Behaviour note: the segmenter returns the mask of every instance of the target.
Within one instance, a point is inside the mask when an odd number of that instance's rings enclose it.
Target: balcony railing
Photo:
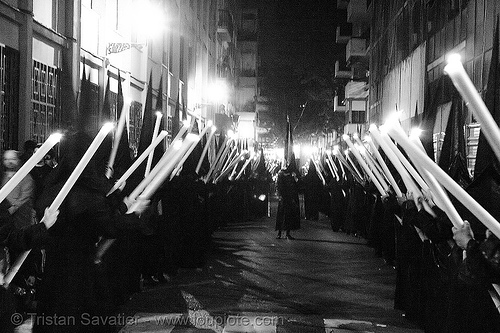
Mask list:
[[[351,37],[353,32],[352,26],[353,25],[349,23],[345,23],[338,26],[337,25],[336,32],[336,43],[343,44],[348,42]]]
[[[338,79],[351,79],[352,77],[352,71],[349,69],[345,68],[341,68],[340,63],[339,61],[336,61],[335,66],[335,78]]]
[[[334,112],[345,112],[346,110],[346,108],[344,100],[337,95],[337,96],[334,97],[334,105],[333,110],[334,108]]]
[[[351,63],[355,62],[353,58],[362,58],[366,57],[367,52],[366,41],[365,39],[359,38],[351,38],[347,44],[346,47],[346,61],[348,65]]]
[[[231,42],[233,33],[233,25],[232,16],[229,12],[228,10],[220,9],[218,12],[218,27],[217,31],[218,33],[224,41]]]

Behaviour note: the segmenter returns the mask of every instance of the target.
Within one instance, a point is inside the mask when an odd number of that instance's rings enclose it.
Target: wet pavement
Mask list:
[[[149,288],[133,296],[121,311],[127,323],[119,332],[342,332],[421,332],[392,307],[396,272],[380,258],[376,257],[372,248],[368,247],[365,240],[344,233],[332,231],[326,216],[321,216],[319,221],[302,221],[301,229],[292,233],[296,240],[276,239],[274,228],[274,213],[272,217],[232,223],[213,233],[213,245],[206,265],[201,269],[183,269],[167,283]]]

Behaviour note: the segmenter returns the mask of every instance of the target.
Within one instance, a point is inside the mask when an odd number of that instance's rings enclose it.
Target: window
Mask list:
[[[366,122],[366,112],[364,111],[352,111],[351,122],[351,123],[358,124],[362,124]]]
[[[130,115],[129,134],[130,146],[133,151],[134,156],[136,156],[137,152],[140,135],[140,131],[142,124],[142,104],[133,100],[130,107]]]
[[[438,106],[437,111],[436,119],[433,131],[433,140],[434,160],[438,163],[440,155],[447,125],[451,107],[451,102]]]
[[[44,142],[50,134],[60,127],[60,111],[57,106],[58,102],[58,88],[59,70],[55,68],[37,61],[33,61],[32,80],[33,89],[31,97],[33,108],[30,118],[30,137],[37,142]]]
[[[474,173],[475,161],[477,153],[477,149],[480,131],[480,125],[477,123],[473,123],[466,126],[466,149],[467,167],[471,176]]]

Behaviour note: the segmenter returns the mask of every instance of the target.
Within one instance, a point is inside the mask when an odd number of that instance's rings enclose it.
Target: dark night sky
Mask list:
[[[338,18],[345,19],[345,12],[339,12],[336,8],[336,2],[331,0],[295,0],[281,1],[263,0],[260,15],[260,41],[259,52],[264,66],[272,65],[276,62],[287,62],[294,66],[304,67],[313,66],[332,66],[345,48],[345,45],[335,45],[335,32]]]
[[[345,57],[345,45],[335,43],[336,33],[336,27],[339,21],[346,21],[346,11],[339,11],[336,7],[336,1],[330,0],[261,0],[259,15],[259,38],[260,74],[263,78],[264,85],[261,93],[272,99],[274,107],[273,111],[276,127],[275,135],[282,136],[285,130],[285,114],[289,115],[295,129],[294,136],[306,138],[310,134],[320,132],[336,126],[325,112],[332,109],[332,78],[334,70],[335,61]],[[303,114],[301,106],[308,101],[308,106]]]

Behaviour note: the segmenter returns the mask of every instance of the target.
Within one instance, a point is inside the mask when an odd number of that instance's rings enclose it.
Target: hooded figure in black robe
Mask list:
[[[93,321],[97,318],[112,314],[110,291],[103,272],[103,267],[96,262],[96,245],[102,239],[115,239],[120,227],[133,225],[138,222],[135,214],[123,215],[127,208],[122,205],[113,204],[111,199],[105,196],[112,186],[104,176],[105,165],[109,156],[109,144],[103,142],[61,205],[58,220],[48,231],[48,238],[45,245],[46,255],[46,265],[38,293],[37,315],[34,319],[34,332],[105,332],[115,330],[111,325],[100,325]],[[59,192],[89,146],[92,140],[88,135],[80,132],[72,135],[67,135],[61,143],[61,162],[47,179],[46,187],[37,203],[37,209],[41,212],[50,205]],[[117,213],[117,208],[121,208],[122,216]]]
[[[300,229],[300,210],[298,184],[299,180],[296,171],[290,166],[278,172],[277,183],[277,190],[279,197],[278,207],[275,230],[278,230],[278,238],[280,238],[282,230],[286,232],[286,238],[293,239],[289,232],[292,230]]]
[[[307,174],[303,177],[304,191],[304,200],[305,218],[308,220],[312,220],[317,221],[319,217],[320,204],[322,192],[322,183],[317,173],[316,167],[312,160],[309,163],[309,168]]]

